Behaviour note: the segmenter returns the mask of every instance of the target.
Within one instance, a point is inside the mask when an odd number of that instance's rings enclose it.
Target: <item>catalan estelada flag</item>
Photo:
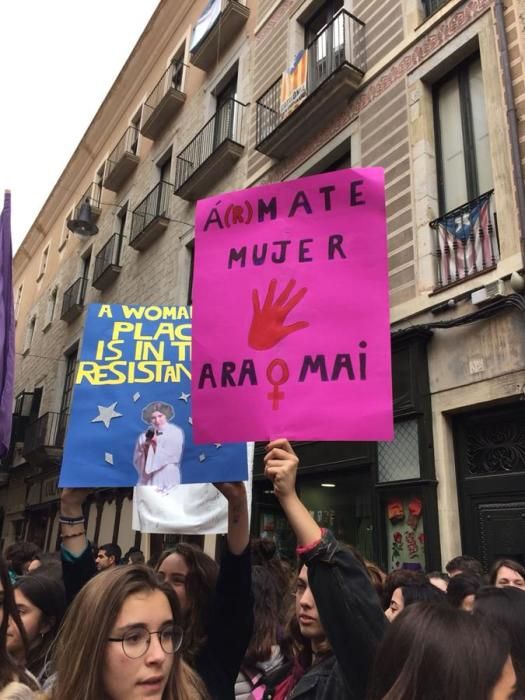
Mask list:
[[[290,67],[283,72],[281,83],[280,98],[280,109],[281,117],[284,117],[295,109],[304,99],[307,95],[308,52],[308,50],[304,49],[297,53]]]

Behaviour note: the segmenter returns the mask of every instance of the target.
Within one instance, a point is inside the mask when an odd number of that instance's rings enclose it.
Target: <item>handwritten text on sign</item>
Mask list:
[[[193,383],[196,440],[266,439],[283,435],[295,439],[348,440],[391,439],[392,416],[385,215],[383,170],[375,168],[339,171],[220,195],[197,203]]]

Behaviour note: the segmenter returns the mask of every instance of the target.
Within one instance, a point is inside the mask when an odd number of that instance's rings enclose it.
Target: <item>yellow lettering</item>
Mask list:
[[[101,305],[98,315],[99,318],[103,317],[112,318],[111,306],[109,305]]]
[[[114,323],[113,327],[112,340],[118,340],[120,333],[128,333],[134,331],[135,325],[132,323],[118,321]]]

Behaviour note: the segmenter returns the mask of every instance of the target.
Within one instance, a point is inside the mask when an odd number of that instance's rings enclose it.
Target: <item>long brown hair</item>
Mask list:
[[[127,596],[146,591],[162,591],[168,600],[175,622],[181,624],[181,615],[177,599],[172,589],[159,581],[155,573],[144,566],[132,565],[107,570],[89,581],[79,592],[67,613],[56,641],[53,656],[53,667],[57,674],[57,679],[52,691],[52,700],[99,700],[105,696],[102,678],[107,639]],[[162,700],[200,700],[208,697],[203,685],[198,677],[182,660],[179,654],[175,654],[172,670]]]
[[[189,543],[181,542],[162,553],[155,568],[157,572],[163,563],[172,553],[182,556],[188,568],[188,573],[185,580],[186,591],[189,608],[183,617],[182,624],[184,631],[184,637],[182,651],[184,659],[191,664],[206,642],[206,631],[208,623],[210,607],[218,576],[218,565],[214,560],[197,547]]]

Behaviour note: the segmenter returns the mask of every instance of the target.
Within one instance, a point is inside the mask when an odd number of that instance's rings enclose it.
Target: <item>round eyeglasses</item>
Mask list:
[[[147,651],[151,642],[151,636],[157,634],[159,639],[162,650],[167,654],[174,654],[180,649],[183,637],[183,631],[181,627],[174,625],[168,625],[155,632],[149,632],[145,627],[139,627],[131,629],[125,632],[122,637],[110,637],[106,641],[115,642],[120,642],[124,653],[128,658],[135,659],[144,655]]]

